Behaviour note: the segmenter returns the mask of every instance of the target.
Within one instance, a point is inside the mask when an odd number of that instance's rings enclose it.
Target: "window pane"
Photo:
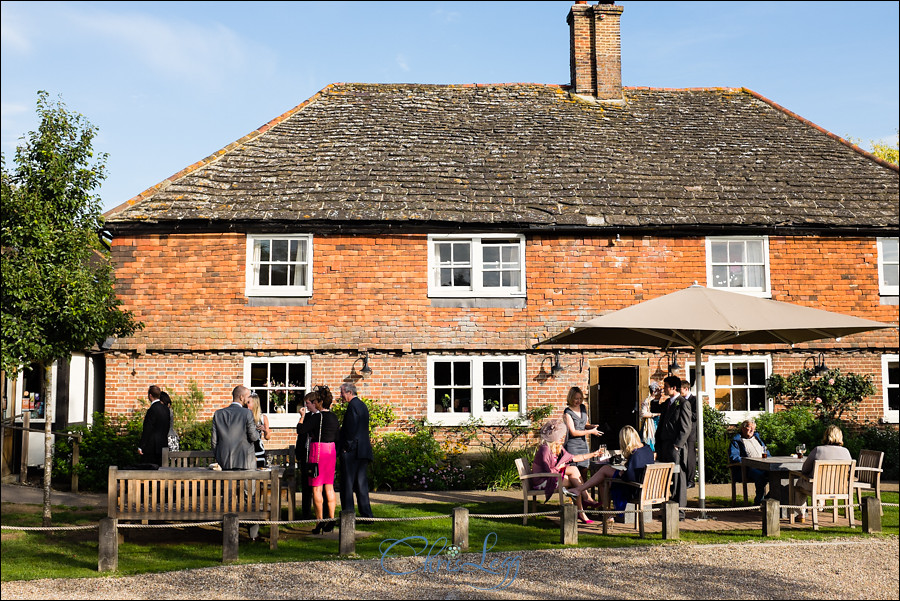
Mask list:
[[[882,240],[883,261],[891,263],[897,263],[900,259],[900,242],[897,240],[886,240]]]
[[[286,411],[289,413],[297,413],[299,408],[300,407],[304,406],[303,399],[305,395],[305,389],[301,390],[295,390],[289,391],[288,400]]]
[[[485,267],[491,266],[492,267],[496,267],[500,260],[500,248],[496,246],[483,246],[483,262],[485,265]]]
[[[520,273],[517,271],[512,271],[510,272],[503,272],[503,278],[502,282],[503,286],[508,287],[512,287],[519,288],[520,284]]]
[[[723,242],[711,242],[711,258],[713,263],[728,263],[727,244]]]
[[[752,388],[748,389],[749,395],[750,411],[765,411],[765,391],[761,388]]]
[[[748,411],[748,397],[746,389],[732,389],[731,393],[732,395],[732,411]]]
[[[729,280],[728,287],[744,287],[744,268],[740,266],[730,266],[729,269]]]
[[[900,388],[892,388],[888,390],[888,409],[892,411],[900,410]]]
[[[483,392],[483,411],[500,411],[501,389],[495,388],[486,388]]]
[[[519,385],[519,379],[520,375],[519,364],[518,362],[503,362],[503,384],[509,386],[515,386]]]
[[[896,286],[900,285],[900,265],[886,265],[884,268],[884,282],[886,286]]]
[[[732,241],[728,243],[729,263],[741,263],[745,262],[744,253],[744,241]]]
[[[486,271],[483,275],[483,287],[500,287],[500,272],[494,271]]]
[[[715,369],[716,383],[715,381],[716,386],[731,386],[731,370],[729,364],[716,364]]]
[[[468,362],[453,362],[453,368],[454,380],[453,384],[457,386],[466,386],[471,384],[470,365]]]
[[[288,366],[288,384],[292,387],[305,388],[306,379],[305,374],[306,367],[305,364],[299,363],[290,363]]]
[[[471,287],[471,269],[453,269],[453,276],[454,280],[453,285],[459,287]]]
[[[271,284],[275,286],[285,286],[288,282],[288,266],[285,264],[271,264]]]
[[[749,363],[750,383],[752,385],[764,386],[766,378],[765,363]]]
[[[452,245],[445,243],[439,243],[441,244],[436,244],[436,246],[438,253],[439,262],[442,264],[450,263],[452,256]]]
[[[254,390],[258,395],[260,399],[260,404],[261,412],[266,413],[274,413],[274,407],[270,408],[269,403],[269,391],[264,389],[259,390]]]
[[[754,263],[763,264],[763,241],[761,240],[746,241],[747,255],[747,263]]]
[[[503,261],[507,263],[515,263],[517,266],[519,263],[519,252],[520,250],[518,245],[513,246],[507,246],[503,247]]]
[[[521,406],[520,399],[520,390],[517,388],[509,388],[503,390],[502,406],[502,410],[507,411],[514,410],[518,411]],[[510,405],[518,405],[513,409],[509,409]]]
[[[270,261],[270,240],[258,240],[254,242],[256,246],[259,250],[259,261]]]
[[[268,379],[268,371],[267,364],[263,363],[252,363],[250,369],[250,387],[252,388],[265,387]]]
[[[436,386],[448,386],[452,384],[451,375],[451,362],[440,361],[442,362],[434,362],[434,381]]]
[[[439,412],[446,410],[443,403],[447,403],[446,411],[450,411],[452,407],[452,390],[448,388],[436,388],[434,395],[434,411]]]
[[[896,362],[888,362],[888,383],[895,386],[900,384],[900,363]]]
[[[715,405],[717,410],[722,411],[731,411],[731,397],[729,389],[717,389],[715,393]]]
[[[749,382],[747,364],[739,363],[741,364],[733,364],[732,375],[733,373],[733,385],[747,385]]]
[[[269,386],[285,386],[287,382],[287,365],[284,363],[270,363],[270,381]]]
[[[455,403],[454,407],[456,411],[463,412],[471,412],[471,389],[467,388],[459,388],[455,390]]]
[[[440,286],[452,286],[453,282],[453,269],[447,268],[440,268]]]
[[[500,362],[485,362],[483,365],[483,384],[486,386],[497,386],[501,384],[500,373]]]
[[[745,268],[747,280],[747,286],[754,288],[763,288],[764,286],[763,282],[764,268],[761,266],[749,266]]]
[[[307,262],[307,240],[298,240],[293,242],[298,245],[296,249],[292,254],[293,260],[297,262],[303,263]]]
[[[453,261],[460,263],[469,263],[471,255],[470,250],[470,243],[457,243],[453,245]]]
[[[718,288],[719,287],[728,287],[728,267],[724,265],[719,266],[714,266],[712,272],[713,270],[713,286]]]
[[[272,240],[272,260],[277,261],[286,262],[288,259],[288,240]]]
[[[259,270],[259,285],[270,285],[270,272],[269,265],[262,265]]]

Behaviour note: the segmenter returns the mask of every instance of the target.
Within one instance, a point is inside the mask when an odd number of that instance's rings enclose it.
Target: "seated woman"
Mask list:
[[[755,421],[751,419],[742,421],[740,433],[732,437],[729,453],[729,458],[732,463],[740,463],[742,457],[761,458],[768,454],[767,448],[756,429]],[[756,491],[753,504],[757,505],[762,502],[768,480],[768,473],[762,470],[748,467],[746,471],[748,479],[754,482]],[[740,482],[740,477],[736,472],[731,475],[735,482]],[[732,470],[739,470],[735,466]]]
[[[573,456],[564,449],[563,440],[567,429],[562,420],[557,419],[548,422],[541,429],[541,437],[544,443],[537,450],[532,467],[532,473],[551,473],[555,472],[563,474],[562,483],[565,493],[565,488],[580,485],[582,481],[580,472],[574,463],[595,457],[599,455],[599,451],[577,455]],[[557,478],[544,477],[534,479],[532,483],[532,489],[545,490],[548,500],[556,490]],[[582,495],[580,492],[575,499],[575,504],[578,510],[579,519],[586,524],[591,524],[595,522],[587,518],[583,511]],[[584,498],[584,503],[590,507],[600,506],[585,491]]]
[[[612,465],[605,465],[585,483],[579,486],[572,488],[569,492],[577,495],[593,486],[600,486],[608,479],[617,479],[624,482],[642,482],[646,466],[654,463],[654,454],[650,447],[643,444],[637,430],[631,426],[624,426],[619,433],[619,440],[626,462],[624,471],[617,470]],[[624,511],[626,504],[639,494],[639,490],[629,486],[618,485],[614,480],[609,488],[615,510],[620,512]],[[611,516],[607,521],[613,521]]]
[[[839,427],[832,424],[827,427],[823,436],[822,444],[814,448],[805,460],[801,471],[804,476],[812,477],[816,460],[829,460],[848,461],[852,460],[850,453],[843,445],[843,434]],[[803,506],[802,510],[794,510],[795,515],[800,514],[799,522],[805,521],[807,497],[812,492],[809,480],[799,479],[794,488],[794,497],[791,501],[793,505]]]

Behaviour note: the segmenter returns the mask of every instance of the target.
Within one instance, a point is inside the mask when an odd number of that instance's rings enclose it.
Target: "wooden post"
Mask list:
[[[223,552],[222,563],[233,563],[239,560],[239,519],[237,514],[233,513],[226,513],[223,518],[223,524],[222,528],[223,536]]]
[[[98,572],[116,571],[118,562],[118,542],[117,519],[108,517],[100,519],[99,529]]]
[[[762,526],[763,536],[770,537],[780,537],[780,518],[781,512],[780,505],[780,501],[776,499],[765,499],[763,503],[763,519]]]
[[[662,517],[662,538],[666,540],[674,540],[679,539],[680,535],[679,530],[679,511],[678,502],[670,501],[663,504]]]
[[[23,428],[22,437],[21,450],[20,471],[18,479],[19,483],[23,484],[27,482],[28,463],[28,446],[30,423],[30,410],[25,410],[23,413],[23,419],[22,424]]]
[[[80,460],[80,449],[81,433],[77,433],[73,435],[72,460],[71,491],[74,493],[79,493],[79,486],[78,467]]]
[[[270,521],[281,521],[281,481],[284,469],[272,467],[270,473],[269,491],[270,499]],[[279,525],[274,523],[270,525],[270,549],[273,550],[277,549],[279,533]]]
[[[339,554],[343,556],[355,554],[355,512],[352,508],[347,510],[342,510],[340,514],[339,539]]]
[[[867,497],[862,498],[862,528],[864,533],[874,533],[882,531],[882,516],[881,501],[876,497]],[[847,510],[853,511],[852,507]]]
[[[469,550],[469,512],[467,508],[461,507],[455,507],[452,511],[452,517],[453,521],[452,530],[452,538],[453,544],[463,551]]]
[[[561,537],[560,542],[564,545],[574,545],[578,543],[577,508],[572,504],[567,503],[561,506]]]

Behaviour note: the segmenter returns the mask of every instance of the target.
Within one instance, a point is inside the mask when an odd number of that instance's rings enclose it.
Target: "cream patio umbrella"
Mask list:
[[[604,345],[658,347],[664,350],[687,347],[694,349],[697,374],[701,373],[701,350],[709,346],[743,344],[795,344],[818,339],[835,338],[877,329],[898,327],[894,325],[742,294],[695,285],[688,288],[616,311],[573,326],[567,330],[535,345]],[[699,501],[701,509],[705,507],[705,472],[703,414],[700,410],[698,417],[698,447],[700,480]],[[700,403],[699,376],[695,380],[695,395]]]

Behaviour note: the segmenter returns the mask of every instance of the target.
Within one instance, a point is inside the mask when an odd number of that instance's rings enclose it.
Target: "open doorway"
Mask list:
[[[592,437],[591,441],[592,449],[596,449],[599,444],[606,444],[609,450],[619,449],[618,432],[626,425],[631,425],[640,432],[640,404],[648,390],[649,366],[647,360],[621,359],[603,359],[591,362],[590,373],[590,415],[591,423],[598,423],[604,434],[600,437]]]

